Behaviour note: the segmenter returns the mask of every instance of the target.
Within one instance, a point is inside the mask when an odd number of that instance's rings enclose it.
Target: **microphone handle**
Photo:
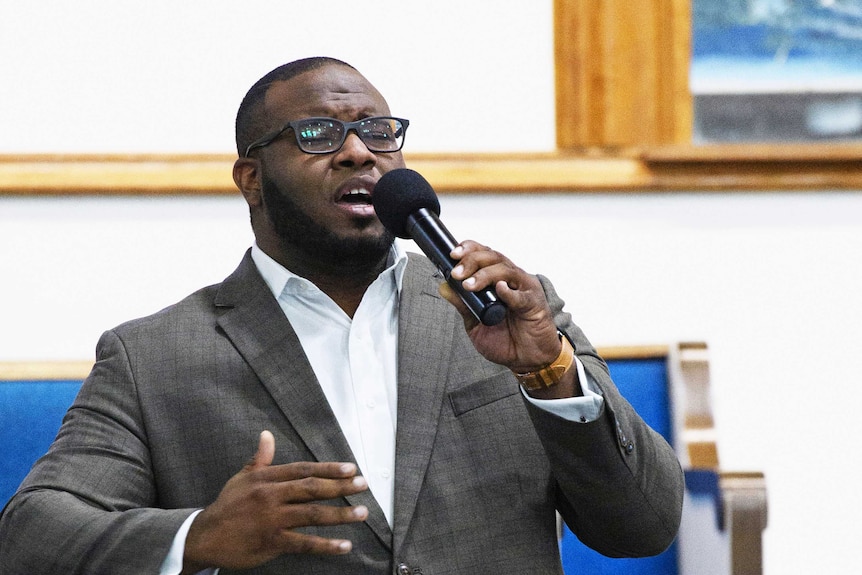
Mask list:
[[[420,208],[409,215],[407,219],[406,230],[419,247],[441,272],[446,280],[478,320],[485,325],[496,325],[502,321],[506,313],[505,304],[498,299],[494,290],[490,288],[474,292],[465,290],[460,281],[451,278],[451,271],[458,262],[448,255],[456,247],[457,242],[435,213],[427,208]]]

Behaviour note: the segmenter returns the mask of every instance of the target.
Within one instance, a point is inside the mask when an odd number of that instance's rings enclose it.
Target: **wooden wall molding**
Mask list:
[[[682,146],[656,147],[616,153],[479,154],[405,154],[408,165],[423,174],[439,193],[622,193],[688,191],[714,191],[735,192],[789,190],[862,190],[862,144],[758,146],[737,145],[698,147]],[[152,154],[135,156],[119,155],[34,155],[0,156],[0,196],[181,194],[200,195],[238,194],[231,177],[232,155],[160,155]]]
[[[77,361],[35,361],[0,361],[0,381],[50,381],[77,380],[86,378],[93,366],[93,362],[81,360]]]

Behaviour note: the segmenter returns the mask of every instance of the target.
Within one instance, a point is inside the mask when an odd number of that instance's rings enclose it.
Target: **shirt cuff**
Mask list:
[[[594,391],[595,387],[587,375],[581,361],[575,355],[574,359],[578,377],[583,396],[569,398],[546,400],[530,397],[522,387],[521,392],[528,401],[537,407],[554,414],[566,420],[585,423],[597,420],[603,405],[603,397]]]
[[[197,510],[188,517],[180,527],[175,536],[171,547],[160,568],[159,575],[179,575],[182,570],[185,542],[192,523],[197,516],[202,510]],[[198,572],[196,575],[217,575],[219,571],[217,568],[209,568]]]

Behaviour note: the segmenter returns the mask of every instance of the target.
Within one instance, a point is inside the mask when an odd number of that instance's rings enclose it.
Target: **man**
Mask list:
[[[99,341],[96,363],[49,453],[35,467],[5,511],[0,526],[0,572],[22,574],[212,573],[361,574],[560,573],[555,509],[583,541],[609,556],[657,554],[671,543],[678,529],[683,487],[681,471],[671,448],[634,413],[609,380],[606,366],[570,318],[548,280],[527,274],[498,252],[468,240],[451,252],[458,264],[451,274],[470,291],[493,287],[508,309],[505,321],[492,327],[479,324],[424,257],[404,254],[375,215],[370,199],[380,175],[405,165],[400,151],[408,121],[393,117],[382,95],[350,65],[326,57],[283,65],[260,80],[248,93],[238,112],[235,181],[249,205],[255,242],[233,275],[156,314],[107,331]]]

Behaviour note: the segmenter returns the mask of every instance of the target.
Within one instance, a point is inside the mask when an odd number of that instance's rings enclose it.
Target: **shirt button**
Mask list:
[[[404,563],[400,563],[402,564],[399,564],[396,570],[397,575],[410,575],[411,573],[410,567],[406,564]]]

